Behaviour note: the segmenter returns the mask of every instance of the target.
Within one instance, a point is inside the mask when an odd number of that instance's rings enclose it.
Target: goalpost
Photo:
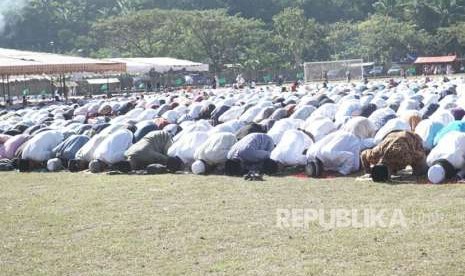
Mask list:
[[[362,78],[363,74],[363,59],[353,59],[349,60],[330,61],[312,62],[308,62],[304,63],[305,82],[316,82],[325,80],[325,76],[329,80],[342,80],[346,79],[349,71],[352,79],[358,79]]]

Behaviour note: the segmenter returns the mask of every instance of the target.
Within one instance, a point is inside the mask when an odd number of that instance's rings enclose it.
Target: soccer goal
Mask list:
[[[348,72],[350,72],[350,77],[353,79],[358,79],[362,78],[363,74],[363,59],[353,59],[351,60],[328,61],[314,62],[307,62],[304,64],[305,78],[305,82],[313,82],[326,80],[343,80],[347,78]]]

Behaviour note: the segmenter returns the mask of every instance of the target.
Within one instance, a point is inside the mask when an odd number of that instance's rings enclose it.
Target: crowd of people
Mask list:
[[[288,92],[277,86],[236,89],[230,88],[137,95],[128,95],[103,99],[75,99],[73,103],[26,107],[18,110],[0,110],[0,170],[26,172],[38,170],[54,172],[66,170],[74,173],[84,171],[95,173],[110,172],[125,173],[160,174],[188,171],[196,175],[215,174],[243,177],[248,180],[261,180],[263,175],[281,174],[290,168],[314,178],[324,177],[328,172],[344,175],[366,172],[375,181],[384,182],[408,167],[416,177],[426,177],[433,184],[465,178],[465,80],[461,78],[439,80],[413,80],[331,83],[321,87],[314,85],[300,86]]]

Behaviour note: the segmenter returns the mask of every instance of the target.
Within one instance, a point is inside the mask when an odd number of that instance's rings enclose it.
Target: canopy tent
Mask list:
[[[126,72],[126,64],[121,62],[100,60],[78,57],[46,53],[34,52],[0,48],[0,75],[10,76],[19,75],[30,75],[53,74],[59,75],[80,72],[102,73],[107,72]]]
[[[418,57],[415,62],[415,64],[437,64],[452,63],[456,61],[457,61],[457,56],[453,55],[454,56],[445,56],[425,57]]]
[[[106,78],[101,78],[99,79],[90,79],[86,80],[88,84],[94,85],[109,84],[113,84],[120,83],[120,81],[116,78],[112,78],[104,79]]]
[[[17,76],[11,77],[7,80],[8,79],[0,79],[0,83],[8,83],[25,82],[37,80],[46,80],[50,81],[51,80],[50,76],[44,75],[29,75],[27,76]]]
[[[127,72],[131,74],[144,74],[149,72],[153,70],[159,73],[165,73],[171,71],[178,71],[185,70],[189,72],[207,72],[209,69],[209,65],[190,61],[171,58],[161,57],[163,58],[118,58],[108,59],[108,61],[113,62],[126,63]]]

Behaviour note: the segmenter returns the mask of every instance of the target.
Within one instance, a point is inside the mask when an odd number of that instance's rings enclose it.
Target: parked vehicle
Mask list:
[[[368,72],[369,76],[379,76],[383,75],[384,70],[383,66],[375,66]]]
[[[396,64],[394,64],[387,72],[388,75],[391,76],[400,76],[401,74],[402,69],[400,65]]]

